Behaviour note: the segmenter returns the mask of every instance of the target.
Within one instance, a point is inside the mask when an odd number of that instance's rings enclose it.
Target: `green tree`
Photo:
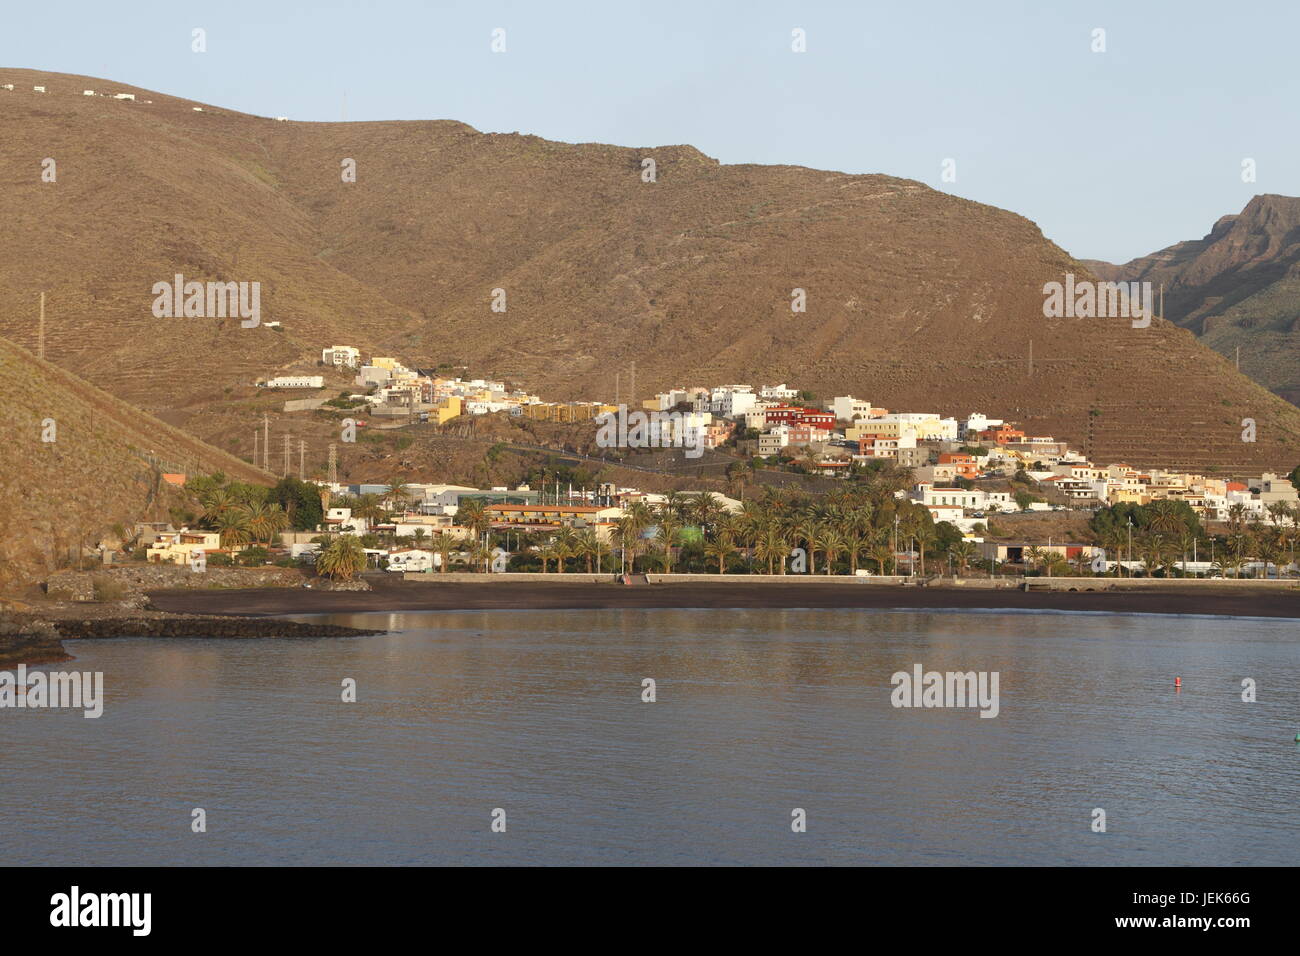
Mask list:
[[[366,568],[366,556],[360,540],[355,535],[340,535],[323,548],[316,562],[318,574],[337,580],[349,581]]]

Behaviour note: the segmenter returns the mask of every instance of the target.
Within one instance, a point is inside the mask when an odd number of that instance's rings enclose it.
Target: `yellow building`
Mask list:
[[[462,414],[463,410],[463,404],[461,398],[454,396],[447,396],[440,401],[434,409],[429,412],[430,420],[442,424]]]
[[[146,555],[149,563],[164,563],[187,564],[194,552],[216,551],[221,548],[219,532],[191,531],[183,528],[180,532],[169,532],[161,534],[149,548]]]

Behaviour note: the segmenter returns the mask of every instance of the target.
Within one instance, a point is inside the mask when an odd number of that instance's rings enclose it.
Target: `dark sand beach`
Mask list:
[[[1300,618],[1300,589],[1168,585],[1155,590],[1035,591],[954,587],[831,584],[805,580],[773,583],[687,582],[664,585],[623,586],[615,583],[561,582],[553,578],[544,582],[406,582],[377,578],[369,592],[325,592],[303,589],[268,588],[243,590],[163,590],[149,593],[154,606],[164,611],[211,615],[264,615],[488,609],[722,608],[843,608],[1008,609],[1278,617]]]

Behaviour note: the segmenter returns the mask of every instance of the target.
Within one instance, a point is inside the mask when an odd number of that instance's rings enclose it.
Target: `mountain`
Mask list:
[[[243,480],[267,483],[272,477],[244,462],[146,414],[9,341],[0,338],[0,422],[5,438],[0,490],[0,585],[36,576],[75,556],[81,543],[91,546],[116,524],[126,527],[140,520],[166,520],[170,488],[162,478],[163,473],[209,473],[220,471]]]
[[[1066,437],[1101,459],[1174,466],[1290,469],[1300,457],[1300,412],[1256,384],[1172,322],[1134,330],[1128,320],[1044,319],[1043,284],[1087,271],[1019,215],[958,198],[905,179],[782,166],[722,165],[689,146],[624,147],[550,142],[534,136],[483,134],[457,122],[298,123],[241,114],[99,79],[0,69],[0,144],[0,334],[33,344],[38,292],[48,291],[47,357],[179,426],[247,452],[258,410],[246,395],[253,380],[288,370],[312,372],[322,347],[344,343],[427,367],[449,362],[514,381],[550,398],[626,398],[677,384],[789,381],[822,397],[851,393],[881,406],[959,414],[973,410],[1022,421],[1032,433]],[[243,328],[235,318],[154,318],[152,288],[179,273],[187,280],[261,282],[262,319],[283,326]],[[1256,420],[1258,442],[1241,442],[1243,418]],[[41,181],[43,157],[57,161],[57,182]],[[806,293],[806,312],[790,309],[796,288]],[[655,182],[643,181],[643,159],[655,160]],[[495,289],[505,290],[505,312],[491,310]],[[356,182],[343,181],[346,160],[355,161]],[[133,93],[134,102],[82,93]]]
[[[1221,217],[1203,239],[1185,241],[1122,265],[1088,262],[1093,271],[1113,281],[1147,281],[1164,286],[1165,318],[1196,333],[1203,343],[1235,361],[1240,347],[1241,370],[1288,400],[1300,405],[1300,198],[1275,195],[1255,196],[1239,214]]]

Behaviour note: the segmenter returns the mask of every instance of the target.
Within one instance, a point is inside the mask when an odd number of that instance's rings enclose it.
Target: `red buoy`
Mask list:
[[[1175,681],[1175,686],[1177,687],[1181,687],[1181,678],[1176,676]]]

